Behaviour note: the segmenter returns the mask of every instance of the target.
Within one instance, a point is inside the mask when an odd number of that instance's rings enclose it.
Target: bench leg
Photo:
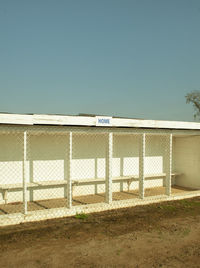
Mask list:
[[[127,183],[128,189],[128,193],[130,190],[130,188],[131,182],[128,181]]]
[[[5,202],[6,205],[8,201],[8,191],[7,190],[3,190],[3,198]]]
[[[72,200],[73,198],[74,193],[75,185],[72,184]]]
[[[99,194],[98,193],[98,186],[99,185],[95,184],[95,195]]]
[[[123,188],[123,182],[120,182],[120,190],[122,193],[124,189]]]

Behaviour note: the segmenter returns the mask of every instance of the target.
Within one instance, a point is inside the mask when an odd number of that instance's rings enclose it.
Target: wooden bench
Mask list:
[[[8,197],[7,196],[9,190],[22,190],[23,188],[23,184],[21,183],[18,183],[14,184],[1,184],[0,186],[0,190],[2,190],[3,196],[3,198],[6,204],[7,204]],[[27,188],[31,188],[36,187],[38,186],[34,183],[27,183]]]
[[[106,181],[105,178],[98,178],[94,179],[88,179],[74,180],[73,185],[74,186],[92,185],[97,184],[105,184]],[[139,181],[139,175],[135,175],[131,176],[124,176],[114,177],[112,178],[112,182],[116,183],[119,182],[126,182],[128,187],[128,191],[130,190],[130,186],[132,182],[137,181]],[[162,178],[166,178],[166,173],[158,173],[156,174],[148,174],[144,175],[144,178],[148,180],[152,180]],[[178,173],[172,173],[171,176],[173,177],[181,175]]]
[[[47,187],[58,186],[56,187],[62,186],[66,186],[68,181],[64,180],[52,180],[50,181],[30,182],[27,183],[27,189],[35,189],[43,187]],[[77,186],[90,185],[105,184],[107,179],[103,178],[96,178],[94,179],[90,179],[72,180],[72,187]],[[2,190],[3,195],[3,199],[7,205],[8,197],[8,191],[11,190],[22,190],[23,188],[23,184],[21,183],[17,183],[15,184],[0,184],[0,190]],[[123,182],[127,183],[128,188],[128,192],[130,190],[130,186],[132,182],[137,181],[139,181],[139,175],[134,175],[130,176],[125,176],[113,177],[111,181],[115,183],[119,182]],[[166,173],[160,173],[156,174],[148,174],[144,175],[145,179],[150,180],[162,178],[166,178]],[[178,176],[181,174],[177,173],[171,173],[172,177]]]
[[[26,185],[28,190],[29,189],[35,189],[43,187],[59,186],[63,186],[67,184],[67,181],[65,180],[61,180],[55,181],[57,180],[53,180],[51,181],[29,182]],[[15,184],[0,184],[0,190],[2,190],[3,196],[3,198],[6,204],[7,204],[8,196],[8,191],[11,190],[22,190],[23,188],[23,184],[21,183],[17,183]]]

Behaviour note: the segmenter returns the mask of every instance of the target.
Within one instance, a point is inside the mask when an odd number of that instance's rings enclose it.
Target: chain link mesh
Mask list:
[[[23,184],[23,164],[24,142],[24,137],[23,133],[8,131],[9,132],[0,134],[0,148],[1,146],[0,155],[0,184],[2,189],[1,192],[1,203],[5,205],[0,205],[0,215],[12,213],[23,213],[23,204],[22,206],[23,198],[23,194],[20,188]],[[13,205],[9,205],[10,202]],[[15,186],[15,189],[12,188]]]
[[[107,138],[105,134],[97,134],[83,133],[79,134],[73,134],[72,161],[72,181],[76,181],[72,187],[73,189],[73,200],[74,204],[87,204],[94,203],[105,202],[105,186],[106,164],[106,146]]]
[[[181,163],[184,137],[175,136],[170,141],[170,132],[153,131],[137,129],[130,131],[115,129],[100,129],[96,131],[92,128],[47,127],[23,127],[9,126],[0,128],[0,218],[6,215],[13,214],[17,215],[37,211],[47,211],[55,208],[55,217],[61,213],[59,209],[82,208],[86,205],[99,204],[104,205],[108,203],[112,206],[116,202],[122,202],[131,201],[133,204],[144,195],[144,198],[149,198],[185,192],[186,188],[181,187],[181,178],[185,179],[183,185],[190,187],[187,171]],[[112,139],[108,134],[112,132]],[[190,157],[193,155],[191,150]]]
[[[121,134],[115,134],[113,142],[113,180],[114,178],[113,187],[113,200],[117,200],[132,199],[139,196],[139,156],[140,134],[127,134],[129,135]],[[120,180],[115,182],[115,178],[119,178]],[[132,180],[132,178],[136,177],[136,180]]]
[[[166,181],[165,183],[166,178],[165,175],[162,177],[156,177],[160,174],[166,174],[167,172],[167,161],[169,161],[167,153],[168,153],[167,147],[169,146],[167,136],[165,135],[146,135],[146,144],[145,157],[144,172],[147,177],[146,177],[144,185],[145,189],[145,195],[148,196],[158,195],[166,193],[165,192]]]

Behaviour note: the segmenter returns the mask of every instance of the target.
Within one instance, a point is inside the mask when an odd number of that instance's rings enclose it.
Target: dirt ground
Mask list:
[[[76,267],[106,268],[125,267],[200,267],[200,198],[193,198],[195,199],[184,200],[130,208],[87,215],[77,215],[76,217],[66,218],[36,223],[23,224],[15,226],[0,228],[0,267]]]

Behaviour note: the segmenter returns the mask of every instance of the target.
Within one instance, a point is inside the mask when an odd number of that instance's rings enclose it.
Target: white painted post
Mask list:
[[[172,175],[171,177],[172,169],[172,134],[170,134],[166,137],[167,139],[167,153],[166,157],[167,161],[166,168],[166,188],[165,186],[166,195],[170,196],[171,194],[171,179]]]
[[[26,182],[27,174],[27,165],[26,160],[27,162],[27,133],[25,130],[24,134],[23,145],[24,145],[23,162],[23,211],[26,216],[27,213],[27,180]]]
[[[70,208],[72,207],[72,190],[71,173],[72,157],[72,132],[69,132],[68,149],[68,163],[67,167],[68,172],[67,177],[67,207]]]
[[[146,136],[143,132],[143,134],[141,134],[140,140],[140,144],[139,148],[140,146],[139,155],[139,197],[142,199],[144,199],[144,172],[145,156],[145,146]]]
[[[107,146],[106,151],[106,202],[109,204],[113,203],[112,202],[112,166],[113,148],[113,133],[109,133],[108,136]]]

